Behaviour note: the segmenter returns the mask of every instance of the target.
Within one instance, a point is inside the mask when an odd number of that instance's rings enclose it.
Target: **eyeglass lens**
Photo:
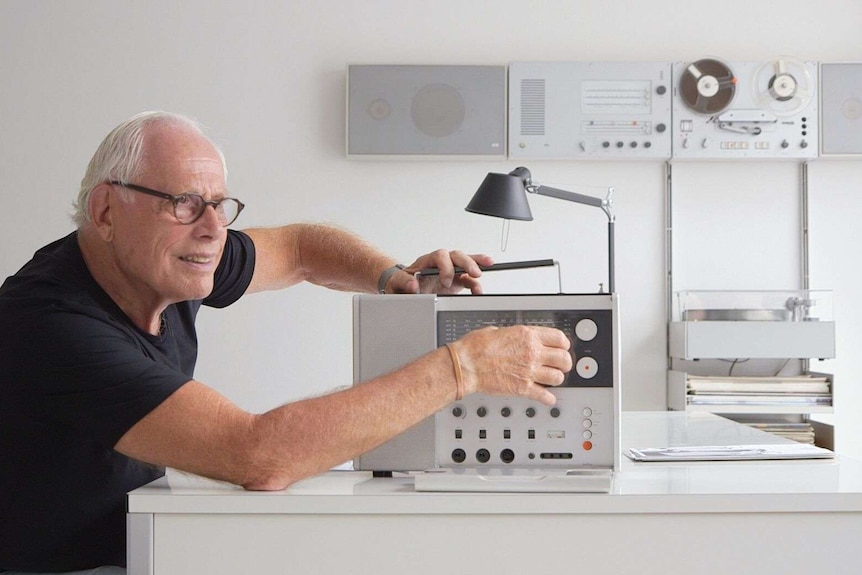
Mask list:
[[[186,194],[186,195],[178,197],[175,203],[175,216],[182,223],[190,223],[198,219],[204,212],[208,204],[200,195],[194,194]],[[238,200],[231,198],[226,198],[216,203],[210,201],[209,205],[213,205],[220,223],[225,226],[230,225],[238,216],[241,208]]]

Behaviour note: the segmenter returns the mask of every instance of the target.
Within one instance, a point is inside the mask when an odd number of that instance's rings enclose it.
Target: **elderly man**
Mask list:
[[[223,155],[192,120],[169,113],[141,113],[109,133],[89,164],[77,203],[77,231],[41,249],[0,291],[0,571],[51,572],[122,566],[125,561],[125,493],[161,476],[169,466],[258,490],[281,489],[372,449],[463,395],[476,392],[524,396],[549,404],[555,399],[545,386],[561,384],[571,365],[567,338],[558,330],[525,326],[474,331],[450,346],[430,353],[388,375],[328,395],[284,405],[262,414],[250,414],[193,377],[196,354],[195,317],[200,305],[225,307],[248,293],[284,288],[303,281],[341,290],[393,293],[479,291],[480,266],[491,264],[490,258],[442,250],[420,257],[403,271],[392,259],[352,235],[333,228],[303,224],[241,232],[227,229],[244,207],[227,193]],[[440,276],[416,280],[411,271],[437,266]],[[467,271],[456,276],[454,266]]]

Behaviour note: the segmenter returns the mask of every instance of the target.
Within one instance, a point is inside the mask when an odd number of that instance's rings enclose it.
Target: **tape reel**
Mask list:
[[[810,102],[814,95],[815,83],[804,62],[790,57],[779,57],[772,61],[766,62],[757,68],[752,79],[753,101],[757,106],[778,116],[788,116],[796,114],[805,108]]]
[[[736,93],[737,79],[729,66],[717,59],[711,58],[703,58],[687,65],[680,78],[678,89],[679,96],[685,105],[691,110],[699,114],[709,115],[718,113],[726,109],[732,102]]]

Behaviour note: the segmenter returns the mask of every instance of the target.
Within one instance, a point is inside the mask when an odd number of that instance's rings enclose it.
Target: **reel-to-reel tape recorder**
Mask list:
[[[705,58],[691,62],[673,63],[674,92],[673,115],[673,158],[704,159],[728,158],[799,159],[816,158],[818,151],[817,64],[780,56],[774,61],[726,63],[716,58]]]

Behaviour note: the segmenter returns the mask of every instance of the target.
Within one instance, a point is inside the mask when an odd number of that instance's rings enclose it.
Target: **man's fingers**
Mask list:
[[[539,340],[543,345],[567,350],[571,347],[571,342],[567,336],[560,329],[545,327],[537,327],[537,331],[539,336]]]
[[[556,396],[543,386],[535,384],[532,384],[526,394],[527,398],[540,402],[548,406],[553,406],[556,402]]]

